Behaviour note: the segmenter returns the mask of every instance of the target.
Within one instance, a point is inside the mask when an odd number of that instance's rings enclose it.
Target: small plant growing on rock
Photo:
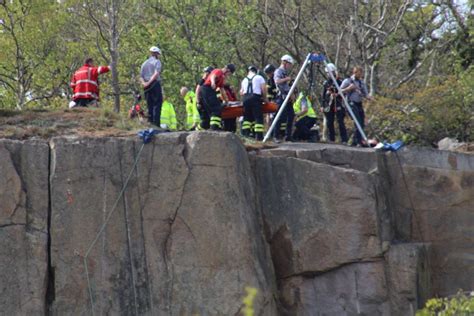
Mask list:
[[[254,314],[253,302],[258,292],[259,291],[255,288],[251,287],[246,287],[245,289],[247,293],[243,300],[244,307],[242,310],[242,315],[245,316],[253,316]]]
[[[426,303],[425,307],[417,312],[415,316],[469,316],[474,315],[474,291],[468,292],[459,291],[456,295],[450,297],[442,298],[437,298],[429,299]]]

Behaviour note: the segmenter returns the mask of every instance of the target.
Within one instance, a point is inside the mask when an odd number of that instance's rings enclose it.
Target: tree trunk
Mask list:
[[[376,61],[370,65],[370,78],[369,83],[370,87],[369,94],[370,96],[374,96],[376,94],[378,86],[378,62]]]
[[[17,73],[18,78],[17,85],[17,93],[16,91],[17,97],[16,108],[19,110],[23,110],[24,104],[25,104],[26,94],[26,89],[24,84],[23,83],[23,72],[20,68]]]
[[[117,51],[111,51],[112,81],[112,85],[114,97],[114,111],[118,113],[119,111],[120,113],[120,94],[119,75],[117,67],[118,63],[118,56]]]
[[[118,113],[120,110],[120,94],[119,75],[117,65],[118,67],[118,58],[119,60],[118,51],[119,42],[118,21],[117,21],[119,10],[118,5],[116,1],[112,1],[111,24],[111,42],[110,49],[112,72],[112,83],[114,98],[114,111]]]
[[[432,57],[430,66],[429,68],[429,72],[427,76],[426,87],[429,87],[431,83],[431,80],[434,74],[434,70],[436,65],[437,60],[437,56],[436,52],[434,52]]]

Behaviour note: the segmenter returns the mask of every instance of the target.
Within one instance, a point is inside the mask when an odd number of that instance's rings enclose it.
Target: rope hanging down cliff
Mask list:
[[[96,236],[88,248],[85,254],[84,259],[85,274],[87,280],[88,290],[91,308],[91,314],[94,315],[94,300],[93,296],[91,283],[89,275],[88,267],[88,263],[87,261],[90,253],[96,244],[109,222],[116,209],[118,204],[127,188],[132,175],[137,165],[143,149],[145,145],[151,141],[156,134],[161,132],[154,129],[146,129],[148,130],[143,130],[138,133],[139,138],[143,139],[143,143],[135,157],[134,162],[125,182],[116,200],[115,201],[111,210],[106,217],[105,221],[99,230]],[[136,302],[136,296],[135,299]]]

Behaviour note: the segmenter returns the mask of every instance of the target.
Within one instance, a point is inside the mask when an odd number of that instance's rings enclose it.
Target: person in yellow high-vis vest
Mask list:
[[[177,129],[177,124],[176,113],[174,109],[174,107],[168,100],[164,100],[162,104],[160,123],[161,128],[167,129],[172,131],[176,131]]]
[[[293,140],[314,140],[313,133],[310,129],[315,125],[317,116],[308,97],[302,92],[301,92],[293,105],[294,110],[296,119],[295,128],[293,135]]]
[[[200,121],[200,117],[199,112],[197,106],[197,102],[195,93],[193,91],[189,91],[187,87],[182,87],[180,91],[180,93],[183,98],[185,102],[186,114],[186,130],[195,130],[197,127]]]

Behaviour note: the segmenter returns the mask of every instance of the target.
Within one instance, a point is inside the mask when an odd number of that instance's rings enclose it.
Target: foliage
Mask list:
[[[417,311],[416,316],[468,316],[474,314],[474,292],[466,293],[459,291],[455,296],[447,298],[434,298],[427,301],[425,307],[421,310]]]
[[[15,107],[22,110],[28,103],[41,103],[45,100],[60,94],[59,88],[64,80],[68,80],[70,70],[66,67],[62,67],[63,55],[65,48],[61,44],[60,32],[66,22],[57,3],[46,0],[36,1],[16,1],[0,3],[0,17],[3,21],[0,26],[0,45],[2,49],[0,53],[0,96],[3,95],[0,105],[6,108]],[[51,15],[55,15],[56,19],[50,19]]]
[[[451,76],[444,78],[437,78],[437,82],[427,87],[421,87],[411,84],[406,84],[384,96],[378,97],[367,109],[371,132],[382,140],[389,140],[400,139],[406,142],[412,142],[427,145],[434,145],[441,139],[448,135],[462,141],[472,141],[474,137],[474,66],[458,77]]]
[[[246,297],[243,300],[244,307],[242,310],[242,315],[247,316],[251,316],[255,315],[254,306],[254,300],[258,293],[258,289],[251,287],[246,287],[245,289],[247,293]]]
[[[68,85],[72,74],[82,63],[85,57],[92,57],[100,64],[111,64],[115,67],[111,73],[100,76],[102,105],[113,106],[115,111],[127,111],[133,100],[132,91],[142,91],[138,81],[140,67],[148,55],[148,47],[158,45],[162,51],[164,95],[174,104],[179,121],[183,122],[185,117],[184,102],[179,94],[180,87],[185,86],[194,89],[204,67],[209,65],[220,67],[230,62],[237,64],[237,71],[230,79],[232,85],[237,89],[248,65],[264,66],[269,63],[278,65],[280,56],[289,52],[297,61],[290,75],[294,77],[308,51],[324,52],[338,67],[342,76],[357,63],[364,67],[371,92],[378,95],[372,121],[378,133],[385,137],[402,137],[421,143],[430,143],[439,136],[429,130],[438,129],[439,135],[470,139],[472,134],[461,115],[469,115],[469,105],[472,99],[472,71],[474,22],[471,15],[464,13],[450,1],[368,1],[354,0],[349,3],[345,0],[297,1],[270,0],[266,1],[225,1],[205,0],[201,1],[91,0],[25,0],[21,1],[0,1],[0,108],[21,108],[65,107],[72,93]],[[448,115],[450,122],[442,122],[441,101],[437,100],[431,109],[426,106],[431,103],[429,93],[441,96],[445,104],[453,104],[454,111]],[[447,75],[452,86],[463,91],[461,100],[458,93],[449,93],[447,85],[437,86],[437,82],[444,82]],[[325,78],[315,71],[316,88],[311,94],[319,95],[320,86]],[[305,73],[300,86],[309,84],[309,73]],[[395,121],[400,121],[401,128],[397,130]],[[405,114],[407,108],[418,109]],[[456,127],[455,120],[465,127]],[[408,94],[399,98],[401,92]]]

